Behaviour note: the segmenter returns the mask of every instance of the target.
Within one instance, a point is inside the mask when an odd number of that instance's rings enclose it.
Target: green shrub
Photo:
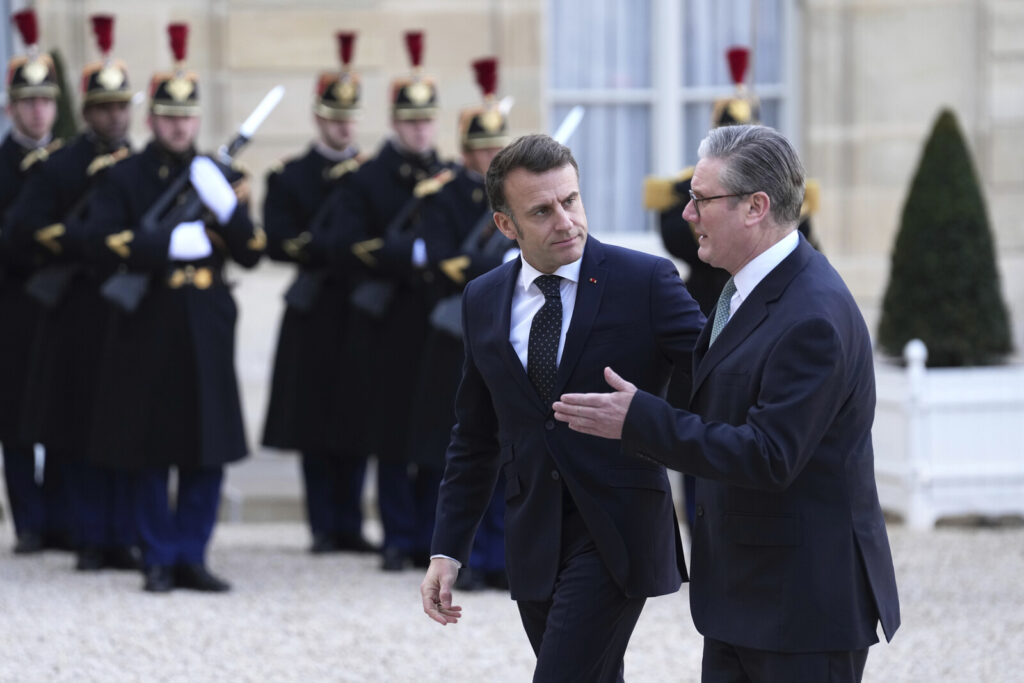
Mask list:
[[[1002,296],[994,246],[982,194],[970,155],[953,112],[942,110],[926,144],[907,197],[892,256],[890,278],[884,298],[878,338],[882,351],[899,357],[906,342],[917,337],[928,346],[928,366],[966,366],[998,363],[1012,348],[1009,318]]]

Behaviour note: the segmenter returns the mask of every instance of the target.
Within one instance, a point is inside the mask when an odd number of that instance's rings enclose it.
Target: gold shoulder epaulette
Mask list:
[[[815,179],[807,179],[805,182],[805,196],[801,207],[800,218],[802,220],[814,214],[818,211],[820,204],[820,185]]]
[[[661,212],[666,210],[685,199],[675,193],[675,184],[689,179],[693,176],[694,167],[688,167],[674,177],[664,178],[649,176],[644,180],[644,208]]]
[[[21,171],[26,171],[36,163],[47,160],[51,154],[59,149],[63,146],[63,139],[56,139],[46,146],[34,150],[28,153],[23,159],[20,166]]]
[[[62,247],[58,240],[65,235],[66,231],[65,226],[60,223],[56,223],[37,230],[34,235],[37,242],[42,246],[48,249],[54,254],[60,254],[62,251]]]
[[[327,170],[327,179],[336,180],[349,173],[358,169],[362,163],[358,156],[344,160],[332,166]]]
[[[112,153],[99,156],[92,161],[87,168],[87,176],[92,176],[102,170],[106,169],[120,161],[130,156],[132,152],[130,148],[125,147],[117,150]]]
[[[450,169],[445,169],[429,178],[423,180],[416,184],[413,193],[414,197],[421,198],[437,193],[441,188],[455,177],[455,173]]]

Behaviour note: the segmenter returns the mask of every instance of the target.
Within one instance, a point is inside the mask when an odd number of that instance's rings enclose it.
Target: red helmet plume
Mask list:
[[[168,25],[168,32],[172,52],[176,61],[181,62],[185,60],[187,52],[187,41],[189,26],[183,23],[177,23]]]
[[[727,50],[726,54],[732,79],[735,85],[739,86],[743,84],[749,61],[749,49],[741,46],[735,46]]]
[[[495,95],[497,88],[497,59],[492,57],[475,60],[472,64],[475,74],[476,80],[482,91],[485,97]]]
[[[111,50],[113,42],[113,31],[114,17],[110,15],[93,15],[91,18],[92,26],[97,42],[99,49],[103,55],[107,55]]]
[[[418,68],[421,64],[423,44],[423,31],[409,31],[405,33],[405,42],[411,63],[414,68]]]
[[[15,23],[25,45],[30,46],[36,45],[38,41],[38,27],[36,13],[31,9],[26,9],[16,13],[12,17]]]

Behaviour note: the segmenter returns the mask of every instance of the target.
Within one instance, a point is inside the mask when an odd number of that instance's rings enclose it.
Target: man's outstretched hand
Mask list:
[[[608,393],[564,394],[553,404],[555,419],[566,422],[571,429],[583,433],[616,440],[621,439],[624,421],[637,387],[616,374],[610,367],[606,367],[603,373],[607,382],[614,390]]]
[[[452,606],[452,588],[458,573],[458,565],[453,561],[442,556],[432,559],[420,587],[423,609],[427,616],[441,624],[457,623],[461,615],[461,606]]]

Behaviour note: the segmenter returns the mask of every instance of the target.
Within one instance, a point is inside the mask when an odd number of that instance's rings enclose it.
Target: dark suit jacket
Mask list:
[[[675,410],[648,393],[637,392],[627,416],[622,442],[625,452],[652,457],[670,467],[697,475],[697,516],[693,534],[690,599],[694,624],[703,635],[744,647],[787,652],[860,649],[878,641],[874,631],[879,618],[888,639],[901,623],[892,559],[875,485],[871,432],[875,403],[874,369],[868,331],[850,292],[830,264],[801,237],[799,246],[749,294],[709,351],[710,323],[703,332],[697,346],[690,412]]]
[[[522,264],[517,258],[468,283],[462,300],[466,361],[456,403],[457,424],[453,430],[439,501],[432,551],[467,562],[475,530],[492,494],[500,466],[504,470],[506,485],[506,558],[512,597],[517,600],[544,600],[551,596],[559,564],[563,484],[568,489],[611,575],[629,598],[652,596],[676,591],[686,573],[667,474],[661,465],[622,454],[618,442],[575,433],[553,417],[552,407],[541,402],[509,340],[511,299]],[[553,393],[609,391],[602,372],[606,365],[657,396],[664,394],[674,364],[685,371],[703,318],[670,261],[603,244],[590,236],[584,250],[574,311]]]

